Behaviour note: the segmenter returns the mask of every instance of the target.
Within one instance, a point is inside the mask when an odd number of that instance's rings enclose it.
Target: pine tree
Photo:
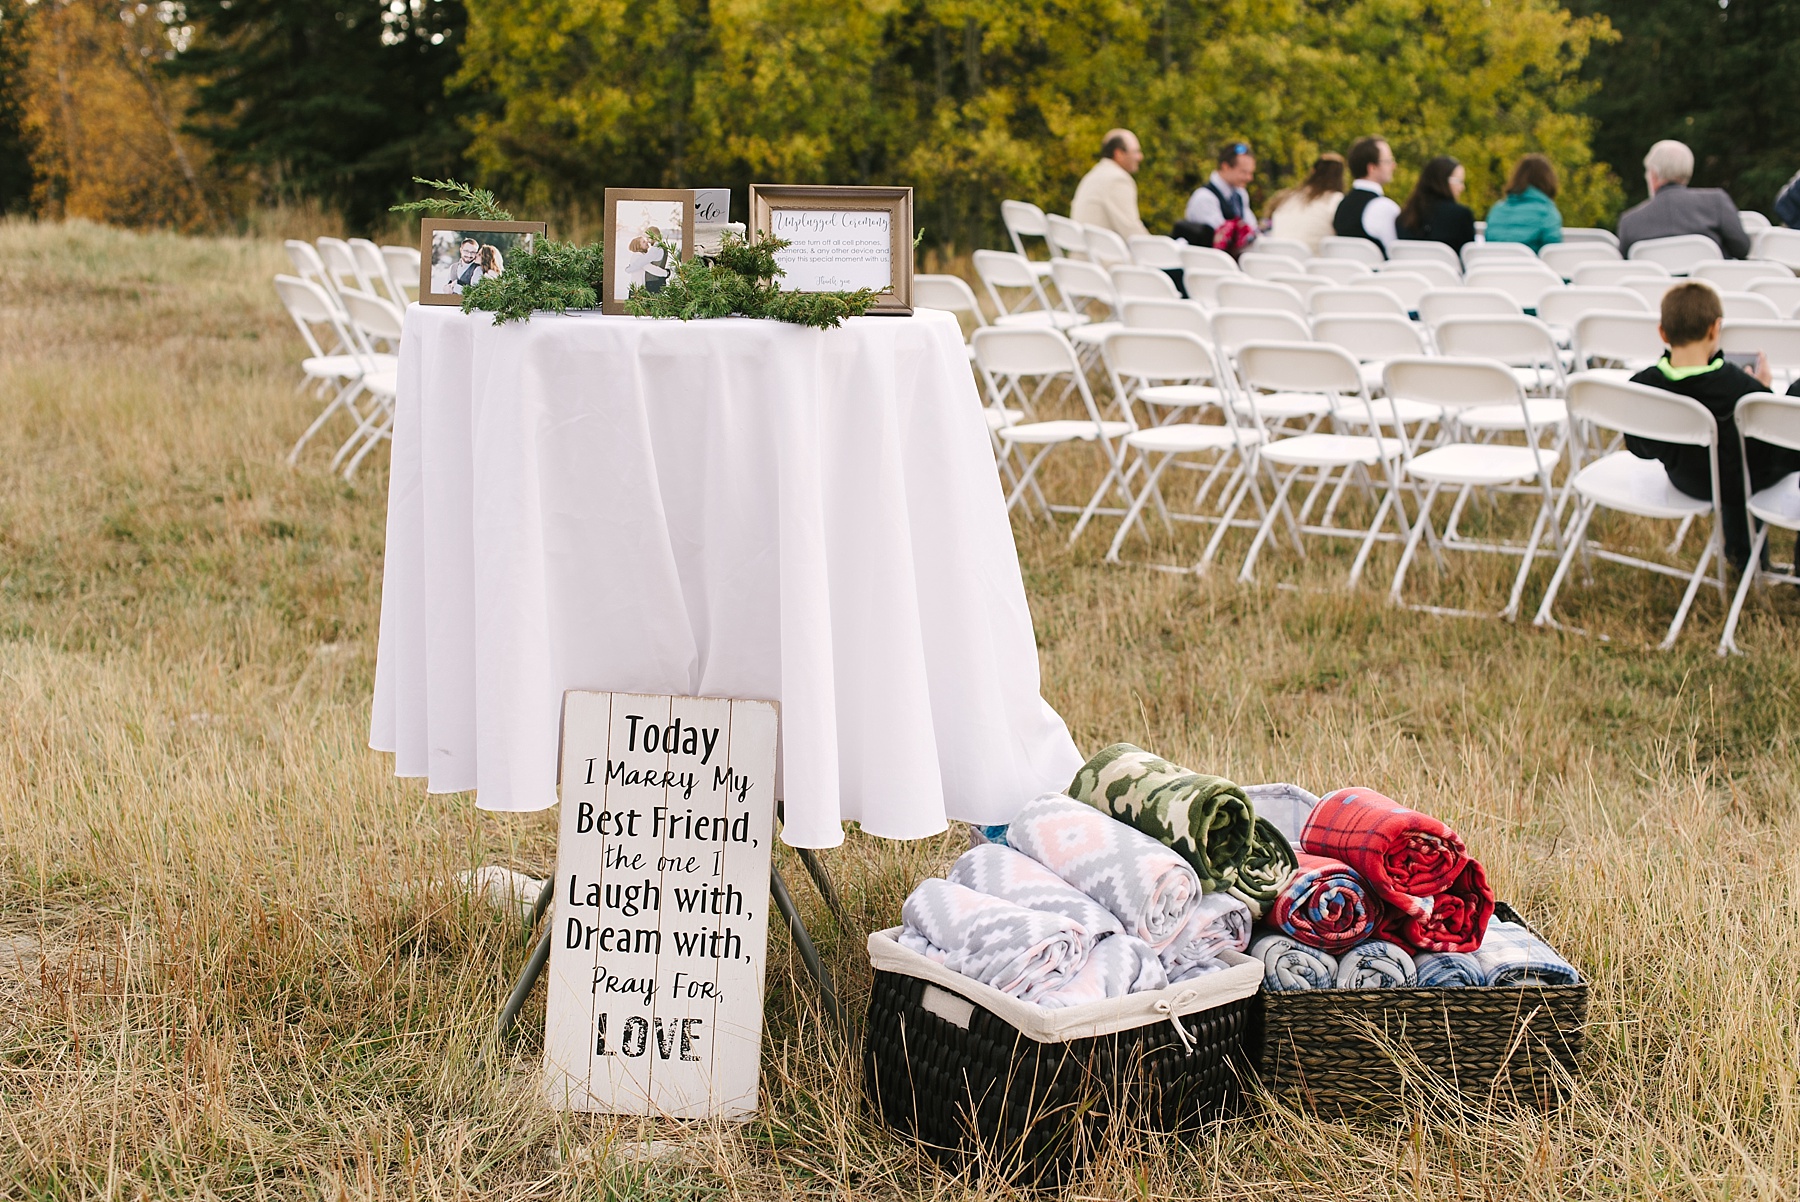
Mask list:
[[[475,100],[469,93],[447,93],[445,85],[457,66],[467,16],[462,0],[187,0],[187,14],[198,30],[192,45],[171,67],[200,81],[189,128],[207,141],[225,165],[258,174],[271,198],[315,197],[342,211],[353,227],[368,228],[384,220],[385,206],[412,193],[411,178],[453,172],[468,138],[461,123]]]

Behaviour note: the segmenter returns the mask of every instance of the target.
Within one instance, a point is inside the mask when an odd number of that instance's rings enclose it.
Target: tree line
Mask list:
[[[1260,161],[1256,200],[1296,181],[1318,153],[1375,132],[1390,140],[1406,171],[1443,152],[1464,162],[1475,208],[1494,200],[1519,154],[1544,151],[1562,174],[1561,207],[1569,224],[1609,224],[1625,201],[1642,197],[1641,153],[1658,136],[1688,140],[1700,161],[1695,183],[1729,186],[1743,207],[1769,209],[1775,188],[1800,165],[1800,130],[1782,68],[1800,48],[1800,2],[1778,0],[1080,0],[162,0],[18,0],[0,10],[0,207],[142,225],[217,229],[267,204],[313,202],[340,213],[353,229],[379,229],[392,202],[416,194],[411,177],[456,175],[498,190],[522,212],[549,217],[594,211],[610,186],[731,186],[739,195],[751,181],[912,184],[927,242],[965,248],[996,243],[1000,197],[1021,197],[1062,212],[1108,127],[1133,127],[1147,150],[1138,188],[1147,223],[1166,230],[1224,139],[1250,141]]]

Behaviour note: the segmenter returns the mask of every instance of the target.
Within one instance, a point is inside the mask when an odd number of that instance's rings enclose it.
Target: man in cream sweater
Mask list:
[[[1070,216],[1076,222],[1110,229],[1125,239],[1148,234],[1139,214],[1134,176],[1144,158],[1137,137],[1130,130],[1114,129],[1107,133],[1103,142],[1100,159],[1079,183],[1070,207]]]

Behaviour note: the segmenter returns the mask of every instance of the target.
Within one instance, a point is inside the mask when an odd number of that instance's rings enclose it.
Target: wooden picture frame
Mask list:
[[[643,237],[646,230],[653,230],[667,241],[677,242],[678,260],[691,259],[695,244],[696,191],[691,189],[648,189],[606,188],[604,194],[604,218],[603,235],[606,257],[603,269],[602,312],[622,316],[630,286],[640,283],[654,291],[673,274],[674,265]],[[621,237],[621,208],[625,236]]]
[[[777,279],[776,286],[801,291],[845,291],[863,287],[875,287],[879,296],[870,314],[910,316],[913,267],[913,195],[910,187],[755,184],[750,187],[750,229],[797,243],[776,257],[789,275]],[[859,228],[858,214],[885,214],[887,259],[885,272],[870,258],[875,249],[865,227]],[[782,258],[796,255],[803,241],[815,242],[805,266]],[[830,260],[834,242],[845,252],[841,261]],[[840,229],[847,237],[833,238]]]
[[[482,266],[490,254],[503,273],[505,257],[516,249],[530,249],[533,239],[546,237],[546,223],[525,221],[487,221],[459,218],[426,218],[421,223],[419,303],[426,305],[461,305],[463,284],[454,278],[462,272],[457,269],[468,263],[466,245],[474,242],[474,266],[481,275],[497,274]],[[454,246],[445,266],[450,272],[443,289],[434,289],[434,253]]]

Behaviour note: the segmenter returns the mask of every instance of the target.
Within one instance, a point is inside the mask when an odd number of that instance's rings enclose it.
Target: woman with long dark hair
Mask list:
[[[1547,244],[1562,241],[1562,217],[1554,199],[1559,189],[1557,174],[1547,157],[1537,152],[1523,155],[1516,165],[1503,196],[1490,210],[1486,235],[1488,242],[1520,242],[1535,252]]]
[[[1427,162],[1397,220],[1397,229],[1401,239],[1435,241],[1443,243],[1458,251],[1475,238],[1474,216],[1471,210],[1459,202],[1464,189],[1465,172],[1461,164],[1451,156],[1438,156]]]
[[[1298,187],[1275,196],[1270,209],[1271,237],[1303,241],[1316,255],[1321,238],[1332,233],[1333,216],[1344,194],[1346,171],[1345,158],[1335,153],[1327,152],[1319,155],[1306,179]]]

